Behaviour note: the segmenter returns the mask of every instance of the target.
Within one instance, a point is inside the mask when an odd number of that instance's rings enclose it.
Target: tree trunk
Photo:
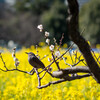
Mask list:
[[[79,16],[79,6],[77,0],[67,0],[68,2],[69,9],[68,10],[69,16],[67,20],[68,25],[69,35],[70,39],[79,47],[79,49],[83,55],[86,61],[88,66],[94,77],[97,82],[100,83],[100,69],[97,63],[94,59],[91,53],[89,44],[87,42],[80,34],[79,31],[79,22],[78,24]]]

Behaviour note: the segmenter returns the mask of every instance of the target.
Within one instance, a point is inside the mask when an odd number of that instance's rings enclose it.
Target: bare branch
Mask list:
[[[8,70],[6,66],[5,61],[4,61],[2,56],[0,52],[0,57],[3,63],[5,68],[7,69],[5,70]]]
[[[91,76],[90,74],[84,74],[86,75],[81,75],[70,77],[65,78],[67,79],[61,79],[57,81],[49,82],[48,84],[37,87],[39,89],[45,88],[51,85],[52,84],[56,84],[61,83],[66,81],[70,81],[83,78]]]
[[[35,71],[31,72],[33,73],[25,71],[24,71],[17,68],[18,69],[14,68],[16,69],[10,69],[4,70],[0,68],[0,70],[4,72],[13,71],[17,71],[29,74],[29,75],[33,75]]]
[[[62,43],[62,42],[64,38],[64,33],[63,33],[59,43],[58,51],[61,47]]]
[[[48,56],[50,55],[44,55],[45,56],[40,59],[41,60],[42,60]]]
[[[67,60],[63,57],[63,59],[66,65],[70,66],[71,67],[73,66],[65,61]]]
[[[1,71],[6,72],[8,71],[6,70],[4,70],[0,68]]]
[[[79,64],[79,63],[84,61],[84,59],[79,60],[77,63],[76,63],[71,66],[73,67]]]
[[[84,59],[79,60],[78,62],[72,65],[66,62],[65,58],[63,56],[63,59],[66,65],[71,66],[69,67],[74,67],[79,64],[79,63],[84,61]]]
[[[70,74],[77,73],[81,72],[79,73],[91,73],[88,67],[84,66],[79,66],[75,67],[69,67],[65,69],[61,69],[60,71],[54,71],[52,74],[53,77],[58,78],[62,78],[67,75]]]

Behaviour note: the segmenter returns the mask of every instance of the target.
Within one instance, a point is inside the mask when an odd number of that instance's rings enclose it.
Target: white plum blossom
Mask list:
[[[58,51],[56,51],[55,54],[58,58],[60,56],[60,52]]]
[[[49,47],[52,52],[54,49],[54,45],[52,45]]]
[[[50,39],[46,39],[46,42],[49,46],[50,40]]]
[[[45,32],[45,36],[48,37],[50,33],[46,31]]]
[[[20,62],[19,61],[16,57],[15,53],[16,51],[16,47],[14,47],[13,50],[12,56],[15,62],[14,66],[15,64],[16,68],[18,66]]]
[[[41,24],[36,27],[40,30],[41,33],[43,29],[43,25]]]

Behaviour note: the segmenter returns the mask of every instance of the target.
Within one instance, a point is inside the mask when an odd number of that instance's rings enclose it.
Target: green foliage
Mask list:
[[[53,1],[54,0],[33,0],[33,2],[31,4],[31,9],[33,13],[39,15],[43,13],[45,11],[49,9]]]
[[[43,13],[44,11],[49,9],[51,4],[52,4],[53,0],[17,0],[15,6],[15,8],[19,11],[25,11],[29,10],[32,11],[33,14],[39,15]],[[27,6],[28,3],[29,6]]]
[[[30,5],[30,0],[16,0],[15,7],[18,12],[25,11],[29,11],[30,10],[30,6],[27,5]]]
[[[24,11],[31,10],[33,14],[40,15],[45,11],[49,10],[53,3],[54,2],[58,0],[16,0],[15,8],[19,11]],[[64,0],[59,1],[64,3]]]
[[[48,30],[50,33],[51,34],[53,35],[49,38],[54,38],[54,36],[57,40],[58,43],[61,37],[62,33],[66,33],[64,34],[64,38],[63,42],[64,42],[68,41],[67,30],[66,17],[67,19],[67,8],[65,4],[59,1],[55,1],[52,5],[52,6],[49,11],[44,12],[41,18],[41,20],[43,24],[47,31]]]
[[[99,40],[100,34],[100,0],[90,0],[92,1],[88,3],[83,6],[80,12],[80,29],[82,30],[83,27],[87,28],[86,29],[84,34],[86,39],[87,39],[93,44],[100,43],[100,38]]]

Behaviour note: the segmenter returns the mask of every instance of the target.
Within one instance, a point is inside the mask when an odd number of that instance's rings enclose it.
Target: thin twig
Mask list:
[[[55,38],[53,38],[56,48],[58,44],[57,43]]]
[[[42,60],[48,56],[50,55],[44,55],[45,56],[40,59],[41,60]]]
[[[71,68],[72,66],[72,65],[68,63],[66,63],[66,61],[64,57],[63,58],[63,59],[66,65],[70,66]]]
[[[4,70],[0,68],[0,70],[2,70],[4,72],[13,71],[17,71],[29,74],[29,75],[33,75],[35,71],[32,72],[32,73],[25,71],[21,70],[17,68],[18,69],[14,68],[16,69],[10,69]]]
[[[55,63],[59,71],[60,69],[58,62],[56,62],[55,57],[52,52],[52,56]]]
[[[37,75],[38,81],[38,86],[41,86],[41,78],[39,77],[39,73],[37,69],[35,67],[34,69]]]
[[[77,56],[77,51],[76,49],[75,58],[75,62],[76,64]]]
[[[82,61],[84,61],[84,59],[79,60],[78,62],[72,65],[68,63],[66,63],[66,61],[64,57],[63,58],[63,59],[66,65],[71,66],[69,67],[74,67],[80,63]]]
[[[80,60],[76,63],[71,66],[73,67],[77,65],[82,61],[84,61],[84,59],[82,59]]]
[[[4,70],[0,68],[1,71],[6,72],[8,71],[6,70]]]
[[[5,70],[8,70],[5,63],[1,54],[0,53],[0,57],[3,63],[5,68],[7,69]]]
[[[59,43],[58,51],[60,49],[62,44],[62,40],[64,39],[64,33],[63,33]]]

